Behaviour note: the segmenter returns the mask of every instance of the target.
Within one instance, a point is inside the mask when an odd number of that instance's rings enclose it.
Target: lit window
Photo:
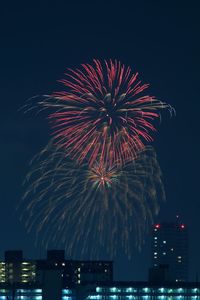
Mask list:
[[[163,255],[166,255],[166,252],[163,252]]]
[[[67,289],[63,289],[62,292],[64,294],[71,294],[71,290]]]
[[[163,244],[166,244],[166,241],[164,239]]]
[[[115,293],[120,293],[121,291],[121,289],[120,288],[112,287],[111,289],[110,287],[110,292]]]
[[[154,237],[154,239],[157,239],[157,237]]]
[[[172,247],[171,249],[172,253],[174,250]]]

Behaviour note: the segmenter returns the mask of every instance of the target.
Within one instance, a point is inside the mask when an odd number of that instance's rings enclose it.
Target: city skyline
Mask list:
[[[151,258],[145,268],[145,281],[162,283],[167,282],[191,282],[198,281],[198,272],[189,276],[191,272],[189,246],[188,226],[182,222],[179,215],[177,215],[173,222],[166,221],[158,223],[154,223],[151,228],[150,240],[149,255]],[[24,251],[21,249],[10,249],[4,250],[4,258],[0,260],[0,282],[5,282],[8,280],[9,268],[6,269],[5,265],[13,261],[12,268],[16,265],[17,270],[22,267],[22,274],[23,272],[23,263],[30,265],[31,271],[33,267],[35,273],[38,266],[43,268],[49,264],[49,268],[53,268],[57,265],[71,270],[75,270],[80,266],[84,264],[90,271],[94,270],[96,266],[101,265],[100,269],[105,267],[111,270],[105,275],[112,276],[108,279],[106,276],[104,280],[113,281],[117,281],[118,277],[116,273],[115,259],[109,259],[105,260],[99,259],[75,259],[67,256],[67,251],[59,247],[55,249],[46,249],[42,257],[24,257]],[[16,273],[18,278],[22,278],[19,269]],[[31,282],[35,280],[35,276],[29,275]],[[82,283],[79,280],[75,283]],[[141,281],[141,279],[136,279],[136,281]],[[94,269],[90,266],[94,265]],[[121,281],[125,281],[122,277]],[[71,264],[75,266],[72,268]]]
[[[3,241],[0,245],[0,254],[6,249],[22,249],[32,257],[36,256],[42,257],[45,251],[34,245],[34,234],[28,234],[19,219],[20,213],[16,210],[23,193],[22,182],[28,170],[28,164],[34,155],[39,152],[49,139],[50,131],[46,120],[34,114],[28,116],[23,114],[20,109],[28,98],[54,91],[60,85],[56,82],[65,71],[67,67],[76,67],[86,61],[90,61],[94,58],[105,59],[119,59],[124,63],[139,71],[142,81],[151,83],[151,91],[160,99],[168,102],[175,108],[177,115],[171,119],[161,120],[160,129],[152,146],[156,149],[163,176],[167,199],[166,203],[161,204],[160,213],[154,221],[158,223],[163,220],[173,221],[175,215],[179,214],[187,225],[191,239],[190,248],[191,280],[200,269],[199,251],[200,247],[198,236],[200,225],[198,213],[200,207],[198,196],[198,176],[200,144],[198,139],[199,133],[198,111],[200,106],[198,99],[199,43],[198,38],[199,34],[198,3],[159,3],[155,1],[127,2],[127,5],[120,1],[100,4],[96,2],[83,4],[77,1],[70,4],[62,2],[54,5],[41,3],[28,5],[23,1],[19,4],[4,4],[1,21],[2,51],[1,60],[2,70],[1,81],[2,85],[1,102],[1,124],[0,128],[2,137],[1,158],[1,204],[0,233]],[[150,237],[151,227],[149,233],[144,237],[145,243],[140,252],[133,247],[133,257],[130,262],[122,253],[116,259],[116,277],[120,279],[142,279],[147,277],[146,268],[150,261]]]
[[[175,255],[175,261],[167,252],[170,251],[172,245],[176,253],[176,248],[184,253],[182,247],[188,246],[179,241],[186,238],[185,224],[177,223],[170,223],[154,224],[152,233],[153,245],[153,251],[156,248],[158,259],[158,264],[155,264],[156,261],[153,253],[153,267],[149,271],[154,271],[151,275],[148,281],[116,281],[113,277],[113,261],[86,261],[66,260],[64,250],[48,250],[45,259],[41,260],[36,258],[31,260],[24,258],[22,251],[4,251],[5,260],[0,261],[0,299],[37,299],[54,300],[93,299],[97,300],[104,299],[117,299],[145,300],[149,299],[153,300],[168,299],[189,299],[194,300],[200,298],[200,284],[198,280],[188,283],[185,271],[184,260],[182,267],[177,270],[173,268],[176,264],[176,256],[178,252]],[[165,257],[168,261],[168,266],[162,262],[167,262],[162,260],[163,250],[166,251]],[[157,269],[159,262],[161,268]],[[165,248],[169,243],[169,249]]]

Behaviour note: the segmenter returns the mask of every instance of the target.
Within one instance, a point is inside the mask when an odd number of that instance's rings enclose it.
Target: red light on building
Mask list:
[[[184,229],[186,227],[184,226],[186,225],[182,224],[180,225],[181,229]]]
[[[158,229],[160,228],[160,224],[155,224],[154,227]]]

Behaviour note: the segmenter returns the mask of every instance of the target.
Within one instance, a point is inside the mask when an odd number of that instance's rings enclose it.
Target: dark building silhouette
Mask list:
[[[26,284],[26,283],[33,284],[42,284],[47,278],[58,276],[55,274],[60,274],[60,281],[65,285],[70,286],[74,286],[82,284],[93,284],[97,282],[111,282],[113,279],[113,261],[84,261],[66,260],[64,250],[48,250],[47,253],[47,259],[37,260],[28,260],[23,258],[23,251],[5,251],[5,260],[0,262],[0,283],[4,283],[13,284],[19,283]]]
[[[149,269],[149,282],[153,283],[153,282],[157,283],[168,282],[170,281],[169,266],[170,265],[160,265],[157,267],[153,267]]]
[[[5,251],[5,262],[18,262],[22,261],[23,257],[23,251],[21,250],[16,250],[12,251]]]
[[[153,228],[152,241],[152,267],[149,273],[149,279],[152,281],[156,281],[158,277],[166,279],[164,281],[170,281],[181,282],[188,281],[188,231],[186,225],[177,221],[177,222],[154,224]]]
[[[65,251],[63,250],[48,250],[47,253],[47,259],[50,263],[50,261],[54,262],[65,261]]]

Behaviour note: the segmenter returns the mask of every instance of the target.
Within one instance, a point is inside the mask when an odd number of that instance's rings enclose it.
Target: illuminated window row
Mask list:
[[[87,299],[92,300],[108,299],[109,300],[139,300],[137,299],[144,300],[152,300],[152,295],[140,295],[138,299],[138,296],[132,296],[134,295],[126,296],[112,295],[104,297],[105,296],[95,295],[90,295],[92,296],[88,296]],[[174,295],[169,297],[170,296],[160,295],[153,295],[153,299],[156,300],[178,300],[185,299],[185,296],[181,295],[175,296]],[[189,299],[192,300],[199,300],[200,298],[200,296],[190,296]],[[65,299],[64,297],[63,299]],[[187,298],[188,300],[188,297]]]
[[[62,292],[63,295],[67,295],[72,294],[72,290],[68,289],[63,289]]]
[[[117,287],[107,288],[97,287],[96,290],[97,293],[100,293],[104,295],[106,294],[115,293],[115,294],[122,293],[137,293],[141,294],[146,293],[171,294],[192,294],[199,293],[200,295],[200,289],[196,288],[184,288],[186,289],[180,288],[162,288],[162,287],[157,289],[155,288],[143,287],[145,288],[115,288]],[[95,297],[97,296],[99,295],[95,295]],[[98,298],[93,298],[96,299]]]

